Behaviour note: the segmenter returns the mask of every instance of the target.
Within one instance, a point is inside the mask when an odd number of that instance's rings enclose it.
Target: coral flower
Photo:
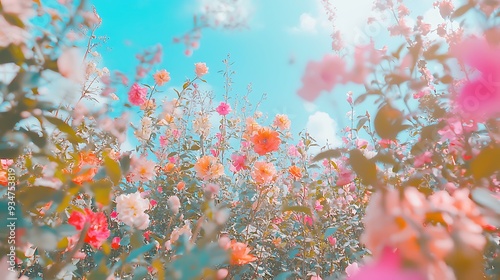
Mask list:
[[[205,63],[196,63],[195,66],[195,72],[197,76],[198,77],[200,78],[208,73],[209,68],[207,67]]]
[[[7,171],[4,170],[0,170],[0,185],[5,186],[9,185],[8,184],[8,182]]]
[[[277,127],[281,130],[285,130],[289,129],[291,125],[291,121],[289,119],[287,115],[281,114],[277,114],[275,117],[273,124],[273,125]]]
[[[290,167],[289,168],[288,170],[290,174],[295,180],[300,180],[302,177],[301,169],[298,167],[294,165]]]
[[[85,209],[84,213],[77,211],[73,211],[68,219],[68,223],[74,226],[79,231],[83,229],[87,222],[90,226],[84,241],[90,245],[95,248],[99,248],[102,244],[110,235],[110,230],[108,229],[108,225],[106,216],[102,212],[94,213],[89,209]]]
[[[251,173],[251,175],[255,182],[259,184],[267,184],[272,182],[276,173],[275,167],[272,163],[260,162],[255,162],[254,167]]]
[[[78,165],[72,170],[72,174],[79,174],[72,179],[73,182],[80,185],[85,182],[90,182],[96,174],[98,170],[98,166],[100,163],[100,161],[95,154],[89,151],[83,151],[85,152],[80,152]]]
[[[154,74],[153,77],[156,83],[160,86],[161,86],[170,81],[170,73],[165,70],[161,70]]]
[[[147,98],[147,89],[142,87],[136,83],[134,83],[128,93],[129,101],[132,105],[140,106],[146,102]]]
[[[218,163],[217,158],[216,158],[212,156],[204,156],[198,160],[194,167],[197,173],[198,177],[204,180],[216,179],[224,174],[224,168],[222,164]]]
[[[243,265],[251,262],[256,260],[257,259],[254,255],[249,254],[251,250],[245,243],[237,242],[234,240],[232,240],[229,249],[231,250],[230,263],[232,265]]]
[[[278,132],[272,130],[268,128],[261,128],[252,138],[251,140],[254,145],[254,151],[261,156],[267,154],[265,153],[273,152],[278,150],[281,143]]]

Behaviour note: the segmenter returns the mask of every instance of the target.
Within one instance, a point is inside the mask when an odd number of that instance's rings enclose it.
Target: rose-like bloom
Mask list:
[[[118,237],[114,237],[112,240],[111,247],[116,250],[120,248],[120,241],[121,241],[120,237],[116,236]]]
[[[251,250],[252,249],[248,248],[247,244],[239,242],[236,242],[236,240],[232,240],[229,248],[231,252],[230,260],[230,264],[233,265],[243,265],[251,262],[256,260],[257,259],[254,255],[249,254]]]
[[[474,39],[469,39],[460,44],[452,49],[452,51],[461,63],[467,64],[478,71],[477,75],[472,77],[465,82],[459,94],[455,100],[459,112],[462,116],[478,122],[483,122],[491,118],[500,116],[500,47],[494,47],[489,45],[486,40]]]
[[[349,277],[348,280],[384,280],[391,279],[420,280],[428,279],[422,273],[414,269],[405,269],[403,266],[402,260],[397,252],[393,252],[391,248],[386,248],[383,253],[380,259],[379,259],[373,263],[368,264],[360,268],[348,266],[346,270]],[[443,277],[438,279],[444,279]]]
[[[269,128],[260,128],[257,132],[251,139],[254,146],[254,151],[261,156],[267,154],[265,153],[273,152],[278,150],[281,143],[278,132],[274,131]]]
[[[118,219],[127,225],[138,229],[142,230],[146,229],[149,225],[149,215],[143,212],[149,209],[150,204],[148,199],[142,198],[140,192],[129,194],[123,194],[119,195],[116,199],[116,210],[118,214]]]
[[[224,169],[223,165],[218,162],[217,158],[216,158],[212,156],[204,156],[198,160],[194,166],[194,168],[197,173],[197,177],[198,177],[204,180],[216,179],[223,175],[224,175]]]
[[[240,171],[240,170],[248,168],[246,165],[246,155],[244,155],[232,154],[231,157],[232,165],[231,163],[230,170],[235,173]]]
[[[148,117],[143,117],[141,121],[141,128],[135,131],[134,133],[136,137],[142,140],[147,141],[149,140],[152,132],[152,119]]]
[[[205,63],[195,63],[195,72],[197,76],[198,77],[200,78],[208,73],[209,68],[207,67]]]
[[[144,88],[139,85],[140,84],[134,83],[128,93],[128,97],[129,101],[132,105],[140,106],[146,102],[147,98],[147,88]]]
[[[209,134],[211,126],[210,120],[208,116],[206,115],[200,115],[194,120],[193,121],[193,128],[195,132],[201,136],[206,136]]]
[[[98,166],[100,163],[100,161],[95,154],[89,151],[84,151],[79,153],[79,158],[78,165],[72,169],[72,174],[77,175],[71,180],[75,183],[80,185],[86,182],[90,182],[96,174],[98,170]],[[64,172],[68,173],[67,171]]]
[[[8,186],[8,176],[7,176],[8,174],[6,170],[1,170],[0,168],[0,185],[4,186]]]
[[[73,211],[68,219],[68,223],[74,226],[77,230],[81,231],[84,227],[87,222],[89,224],[89,228],[85,237],[84,241],[90,245],[95,248],[99,248],[102,244],[110,235],[110,230],[108,229],[108,225],[106,216],[101,212],[94,213],[90,209],[86,209],[83,213],[79,211]]]
[[[289,119],[287,115],[281,114],[277,114],[275,117],[273,124],[273,125],[277,127],[281,130],[285,130],[289,129],[291,125],[291,121]]]
[[[229,104],[222,101],[216,109],[217,113],[220,115],[224,116],[229,114],[232,110]]]
[[[131,161],[131,169],[129,178],[133,181],[137,181],[146,182],[152,179],[156,174],[156,173],[155,169],[156,165],[154,161],[146,160],[148,159],[144,156],[143,156],[139,158],[133,157]]]
[[[170,81],[170,73],[165,70],[161,70],[154,74],[153,77],[156,83],[160,86],[161,86]]]
[[[174,214],[178,214],[179,213],[179,209],[181,205],[179,198],[176,196],[172,196],[168,198],[167,203],[167,204],[169,208]]]
[[[172,232],[170,236],[170,240],[168,240],[172,243],[175,243],[179,238],[180,236],[185,235],[189,240],[192,236],[192,234],[190,226],[188,222],[186,221],[185,220],[185,224],[183,227],[179,228],[175,228]]]
[[[85,75],[85,71],[82,63],[83,57],[80,52],[77,48],[69,48],[64,50],[57,60],[57,66],[60,74],[64,77],[74,81],[74,82],[79,83],[83,82]]]
[[[301,169],[295,165],[289,167],[288,171],[294,180],[300,180],[302,177]]]
[[[271,183],[274,179],[276,172],[274,165],[272,163],[262,162],[255,162],[254,167],[252,170],[251,175],[254,181],[259,184],[267,184]]]
[[[209,183],[204,186],[205,193],[206,192],[210,194],[216,194],[218,193],[220,188],[219,185],[211,183]]]

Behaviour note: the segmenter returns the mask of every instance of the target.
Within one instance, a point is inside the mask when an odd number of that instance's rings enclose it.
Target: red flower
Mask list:
[[[110,233],[108,228],[107,217],[101,212],[94,213],[89,209],[85,209],[84,213],[77,211],[73,211],[68,219],[68,223],[74,226],[79,231],[83,229],[86,223],[90,225],[84,241],[90,245],[95,248],[99,248],[105,240],[109,237]]]

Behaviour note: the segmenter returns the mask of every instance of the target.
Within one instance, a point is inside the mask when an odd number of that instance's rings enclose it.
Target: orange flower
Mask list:
[[[268,128],[260,128],[256,134],[252,136],[252,142],[254,145],[254,151],[261,156],[267,153],[272,152],[278,150],[281,143],[278,132],[272,130]]]
[[[218,163],[217,158],[216,158],[212,156],[204,156],[198,160],[194,167],[197,173],[198,177],[204,180],[216,179],[224,174],[224,168],[222,164]]]
[[[237,242],[234,240],[232,240],[230,246],[231,253],[230,260],[230,264],[233,265],[243,265],[251,262],[256,260],[257,259],[254,255],[249,254],[251,250],[245,243]]]
[[[98,170],[98,166],[100,162],[96,155],[89,151],[83,151],[85,152],[80,152],[78,165],[72,170],[72,174],[78,175],[74,177],[72,181],[77,184],[81,185],[82,183],[91,181],[96,174]]]
[[[3,170],[0,169],[0,185],[5,186],[9,185],[8,184],[8,182],[7,171]]]
[[[267,184],[272,182],[274,178],[274,176],[276,172],[274,165],[272,163],[260,162],[255,162],[253,170],[252,169],[251,175],[255,182],[259,184]]]
[[[301,169],[298,167],[294,165],[292,166],[290,166],[288,170],[291,176],[296,180],[300,180],[302,177]]]

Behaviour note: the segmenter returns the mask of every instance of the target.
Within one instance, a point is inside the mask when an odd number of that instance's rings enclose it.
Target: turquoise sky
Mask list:
[[[104,65],[113,70],[119,70],[132,76],[136,63],[135,54],[158,43],[162,45],[164,53],[161,66],[171,73],[170,87],[180,87],[187,77],[193,77],[194,62],[206,62],[210,69],[210,74],[206,76],[206,80],[215,93],[217,99],[222,101],[223,91],[223,76],[217,72],[225,67],[221,61],[230,53],[236,74],[233,87],[235,92],[243,94],[248,84],[252,82],[253,92],[252,100],[256,102],[264,92],[268,97],[260,109],[272,119],[276,113],[287,113],[292,121],[293,131],[297,133],[305,128],[310,116],[318,111],[327,112],[337,124],[326,121],[324,125],[328,126],[323,129],[321,123],[316,125],[315,130],[334,134],[351,122],[345,116],[349,108],[345,100],[347,91],[352,90],[355,96],[363,91],[363,87],[349,85],[336,87],[332,94],[323,94],[312,106],[307,104],[295,94],[301,85],[301,80],[307,61],[318,60],[331,51],[330,28],[318,0],[249,0],[253,13],[247,29],[230,31],[205,29],[199,49],[191,56],[185,56],[183,44],[173,44],[173,38],[182,35],[193,27],[193,14],[201,12],[199,0],[152,0],[134,1],[130,0],[119,4],[115,1],[93,1],[103,21],[97,35],[106,35],[110,39],[99,50],[104,60]],[[338,13],[338,24],[342,30],[352,36],[363,31],[364,25],[371,9],[372,0],[353,0],[329,1],[340,5]],[[432,0],[424,0],[419,3],[410,9],[417,14],[433,13]],[[371,32],[376,40],[376,48],[382,48],[388,41],[387,30]],[[363,114],[366,109],[372,109],[369,104],[357,109],[357,114]],[[126,99],[126,90],[117,93],[122,99]],[[398,42],[391,42],[389,48],[399,46]],[[170,90],[166,94],[172,98],[176,94]],[[294,64],[290,63],[290,57],[294,57]],[[311,28],[311,18],[316,22]]]
[[[128,73],[133,73],[136,61],[134,55],[146,48],[159,43],[163,46],[164,54],[161,66],[170,72],[172,79],[169,86],[180,86],[187,77],[193,77],[194,62],[206,62],[210,69],[210,74],[205,77],[219,99],[223,99],[223,76],[217,72],[225,67],[221,62],[229,53],[234,64],[233,68],[236,72],[234,83],[235,92],[244,93],[248,83],[252,83],[253,91],[253,100],[258,100],[262,93],[266,93],[268,98],[260,109],[271,118],[277,113],[285,113],[290,116],[295,133],[301,130],[305,127],[310,112],[305,111],[304,102],[295,94],[301,84],[300,80],[307,61],[313,59],[317,60],[330,51],[331,42],[327,28],[323,27],[321,32],[313,33],[292,31],[293,27],[299,25],[301,13],[309,13],[314,16],[319,13],[318,5],[313,1],[294,0],[252,1],[254,13],[247,29],[230,31],[204,29],[200,47],[192,56],[188,57],[183,54],[185,47],[181,44],[174,44],[172,39],[183,34],[193,26],[193,14],[199,12],[198,2],[194,0],[184,1],[145,0],[147,1],[127,1],[127,5],[117,5],[115,1],[95,1],[95,5],[103,21],[98,33],[110,38],[99,50],[107,67],[112,70],[116,69]],[[340,103],[345,104],[345,92],[340,95]],[[326,106],[321,110],[333,112],[332,106]],[[295,63],[289,64],[291,56],[295,57]],[[119,96],[123,98],[127,92],[120,92]],[[174,92],[168,93],[173,96]]]

